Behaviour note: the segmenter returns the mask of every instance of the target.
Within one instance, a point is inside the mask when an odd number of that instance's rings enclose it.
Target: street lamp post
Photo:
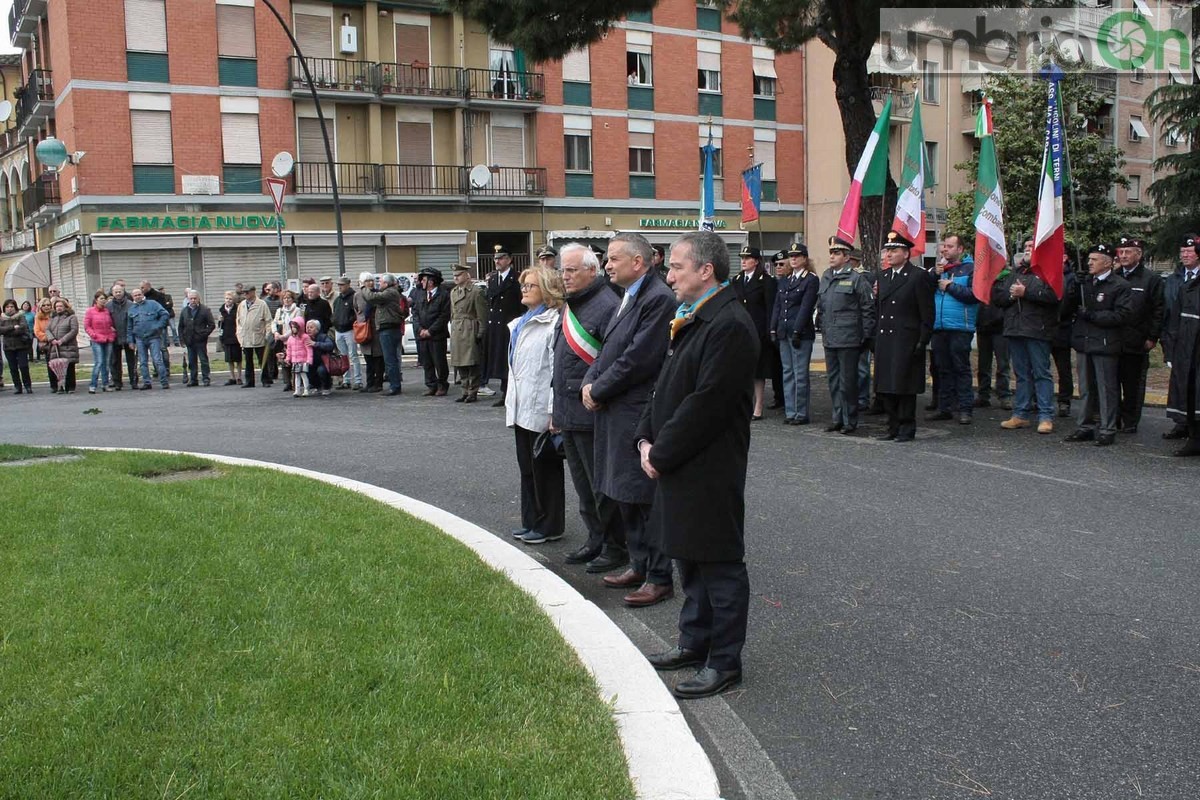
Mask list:
[[[334,157],[324,116],[315,83],[299,45],[287,23],[270,0],[261,0],[277,20],[290,41],[309,87],[321,127],[334,206],[339,275],[345,275],[345,258],[341,206]]]

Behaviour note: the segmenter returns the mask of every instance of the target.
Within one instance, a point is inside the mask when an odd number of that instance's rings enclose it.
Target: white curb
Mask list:
[[[190,455],[235,466],[258,467],[306,477],[356,492],[432,524],[474,551],[483,562],[500,572],[537,601],[595,679],[601,699],[612,708],[638,800],[719,800],[720,788],[714,768],[691,731],[676,702],[647,660],[611,619],[548,568],[481,527],[423,501],[359,481],[291,466],[237,457],[184,451],[141,449],[145,452]],[[139,448],[87,447],[78,449],[109,451],[135,450]]]

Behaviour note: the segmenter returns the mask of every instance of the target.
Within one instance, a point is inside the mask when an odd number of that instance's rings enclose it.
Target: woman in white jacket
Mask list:
[[[538,267],[525,270],[519,277],[523,305],[528,309],[523,316],[509,323],[510,334],[508,391],[505,398],[506,424],[514,429],[517,459],[521,478],[521,504],[522,528],[514,531],[512,535],[527,544],[537,544],[562,538],[565,525],[564,469],[562,460],[552,452],[544,453],[541,458],[534,458],[534,446],[538,436],[549,429],[553,397],[552,385],[554,337],[559,323],[565,290],[561,276],[555,270]]]
[[[293,378],[291,368],[282,358],[286,344],[286,340],[291,336],[290,323],[294,320],[304,321],[303,310],[296,303],[296,295],[290,290],[284,290],[281,294],[281,304],[275,314],[272,325],[273,339],[272,351],[270,357],[275,358],[279,363],[285,384],[283,391],[292,391]]]

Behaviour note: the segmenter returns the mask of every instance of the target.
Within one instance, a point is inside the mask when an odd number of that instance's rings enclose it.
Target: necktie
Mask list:
[[[618,310],[618,316],[622,313],[629,303],[631,295],[627,292],[623,295],[621,303]]]
[[[1189,282],[1195,279],[1197,273],[1195,269],[1188,271],[1186,281]]]

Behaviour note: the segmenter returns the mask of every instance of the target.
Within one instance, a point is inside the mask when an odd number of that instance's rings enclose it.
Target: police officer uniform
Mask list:
[[[870,347],[863,347],[860,352],[858,368],[858,410],[860,414],[869,412],[871,404],[871,370],[873,359],[873,355]],[[859,249],[853,248],[849,256],[852,270],[866,278],[873,291],[877,280],[877,275],[862,265],[863,258],[862,253]]]
[[[1167,414],[1175,424],[1172,430],[1163,434],[1163,439],[1186,439],[1184,446],[1172,454],[1178,456],[1200,456],[1200,423],[1197,419],[1197,406],[1200,402],[1200,264],[1182,272],[1178,293],[1172,304],[1163,335],[1164,350],[1171,367]],[[1200,239],[1190,234],[1183,246],[1191,246],[1200,257]]]
[[[547,244],[539,248],[536,252],[536,256],[539,266],[547,266],[553,269],[557,269],[557,251],[552,247]],[[548,264],[543,262],[543,259],[550,259]]]
[[[1124,345],[1118,361],[1118,376],[1120,391],[1119,429],[1126,433],[1136,433],[1144,403],[1150,350],[1159,341],[1165,314],[1165,287],[1162,277],[1140,262],[1130,269],[1120,268],[1120,274],[1130,283],[1130,297],[1133,310],[1124,332]],[[1135,247],[1145,252],[1145,241],[1135,236],[1127,235],[1120,238],[1117,247]],[[1146,342],[1152,342],[1151,347],[1147,349]]]
[[[811,356],[815,338],[813,315],[816,305],[819,280],[810,270],[792,271],[785,277],[777,278],[778,291],[769,326],[770,334],[778,348],[783,370],[784,425],[804,425],[810,423],[810,374]],[[797,242],[792,244],[798,253],[804,246]]]
[[[882,440],[911,441],[915,438],[916,395],[925,392],[925,353],[932,334],[934,319],[933,291],[935,285],[926,272],[909,261],[897,268],[881,270],[876,304],[878,323],[875,348],[877,390],[887,417],[887,432],[878,438]],[[897,231],[889,231],[883,249],[903,249],[911,253],[913,243]]]
[[[1125,329],[1133,312],[1130,284],[1119,274],[1116,264],[1100,275],[1090,275],[1080,282],[1078,290],[1067,309],[1075,315],[1071,344],[1078,354],[1078,366],[1082,400],[1077,429],[1064,440],[1068,442],[1094,441],[1099,447],[1114,444],[1119,415],[1118,361],[1123,349]],[[1108,244],[1099,244],[1089,249],[1088,253],[1115,256],[1115,248]]]
[[[827,432],[839,431],[848,435],[857,430],[860,399],[859,381],[860,373],[860,353],[870,350],[876,327],[876,311],[873,287],[863,271],[855,271],[848,260],[839,269],[830,268],[821,276],[817,302],[817,326],[821,329],[826,361],[827,378],[833,406],[831,424],[826,428]],[[848,256],[853,250],[852,244],[833,235],[829,240],[830,253],[840,252]]]
[[[754,270],[740,272],[729,279],[735,294],[751,318],[758,333],[760,347],[755,372],[755,379],[764,381],[774,376],[778,353],[771,338],[769,325],[777,291],[777,280],[762,267],[760,249],[744,245],[739,254],[739,258],[755,260]]]
[[[507,392],[509,332],[508,323],[523,314],[517,268],[510,264],[506,274],[495,271],[488,275],[485,291],[488,311],[484,345],[485,353],[484,369],[481,381],[485,386],[492,377],[500,378],[500,394]],[[494,257],[512,255],[500,244],[494,246]],[[495,404],[502,407],[504,401],[501,397]]]

